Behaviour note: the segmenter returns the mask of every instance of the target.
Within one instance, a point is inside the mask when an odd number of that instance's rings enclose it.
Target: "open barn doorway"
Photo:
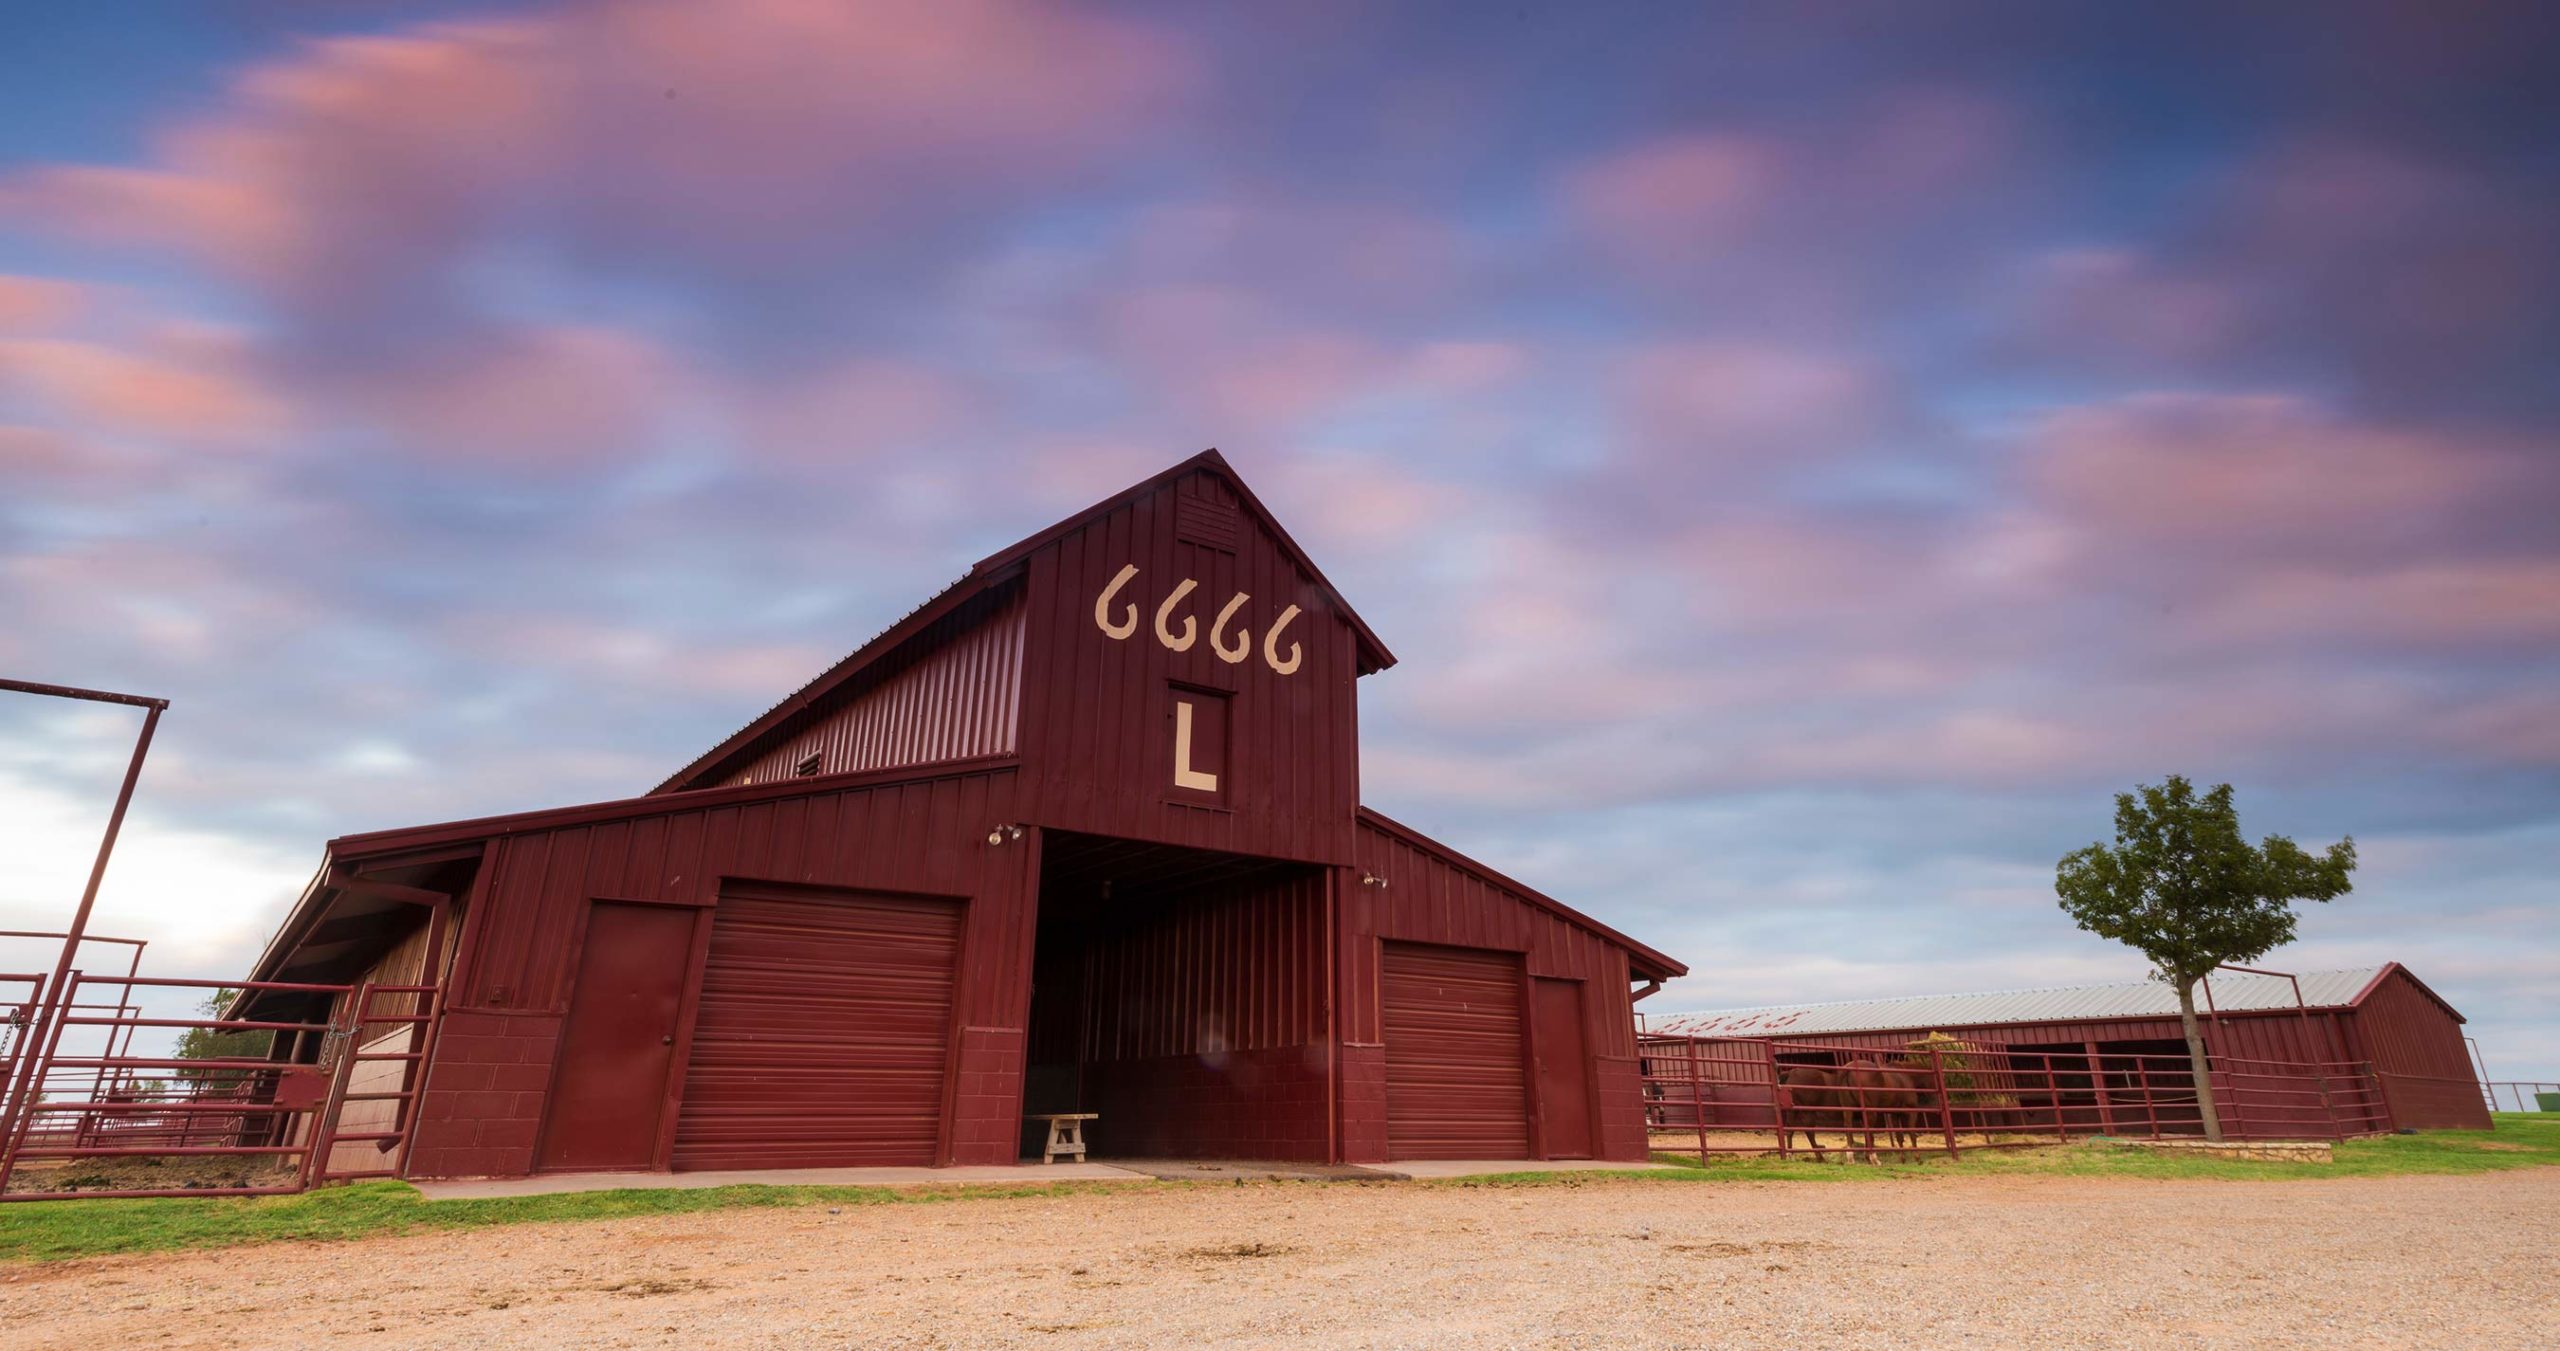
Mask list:
[[[1024,1156],[1037,1159],[1048,1113],[1092,1113],[1084,1128],[1090,1158],[1201,1158],[1325,1162],[1331,1153],[1328,1039],[1326,870],[1315,865],[1053,831],[1044,834],[1024,1086]]]

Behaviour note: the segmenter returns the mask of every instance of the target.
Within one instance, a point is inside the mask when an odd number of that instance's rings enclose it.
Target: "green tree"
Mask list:
[[[174,1058],[211,1060],[228,1059],[263,1059],[270,1053],[274,1032],[265,1030],[225,1030],[193,1026],[180,1035]],[[211,1067],[189,1067],[178,1070],[179,1078],[205,1081],[207,1087],[226,1086],[244,1080],[249,1072]],[[205,999],[198,1010],[207,1018],[217,1018],[238,992],[230,989],[218,989]]]
[[[2350,836],[2315,857],[2284,836],[2269,836],[2253,848],[2241,834],[2231,784],[2219,784],[2199,800],[2187,778],[2171,775],[2163,784],[2116,795],[2115,845],[2093,844],[2061,859],[2054,884],[2062,907],[2084,930],[2128,944],[2150,958],[2156,975],[2175,989],[2207,1139],[2220,1141],[2222,1134],[2195,1010],[2194,984],[2220,964],[2252,962],[2296,936],[2296,900],[2327,901],[2350,892],[2356,851]]]

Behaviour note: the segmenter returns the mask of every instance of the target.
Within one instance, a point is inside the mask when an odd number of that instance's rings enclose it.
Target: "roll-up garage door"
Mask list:
[[[1385,945],[1382,978],[1390,1159],[1519,1159],[1529,1156],[1521,1006],[1522,958],[1512,953],[1390,943]]]
[[[678,1170],[933,1164],[938,1153],[961,914],[953,902],[855,892],[763,889],[723,893],[715,912],[672,1159]]]

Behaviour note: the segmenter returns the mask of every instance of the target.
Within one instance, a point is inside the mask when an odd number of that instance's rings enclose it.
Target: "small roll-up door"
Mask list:
[[[1391,1159],[1517,1159],[1529,1157],[1528,1118],[1521,1001],[1522,965],[1517,953],[1390,943],[1384,946],[1382,977],[1389,1155]]]
[[[954,902],[857,892],[761,890],[723,893],[715,911],[672,1159],[678,1170],[931,1165],[939,1149],[961,912]]]

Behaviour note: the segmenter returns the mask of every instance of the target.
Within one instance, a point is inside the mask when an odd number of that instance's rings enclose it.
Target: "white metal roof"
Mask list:
[[[2092,1019],[2175,1017],[2178,999],[2166,983],[2149,979],[2119,983],[1982,993],[1899,997],[1680,1014],[1646,1020],[1651,1031],[1702,1036],[1752,1037],[2064,1022]],[[2222,1011],[2289,1009],[2296,1005],[2293,983],[2281,977],[2225,972],[2211,977],[2212,1008]],[[2389,967],[2385,965],[2298,974],[2302,1002],[2310,1008],[2347,1007]],[[2200,989],[2197,1002],[2200,1013],[2207,1005]]]

